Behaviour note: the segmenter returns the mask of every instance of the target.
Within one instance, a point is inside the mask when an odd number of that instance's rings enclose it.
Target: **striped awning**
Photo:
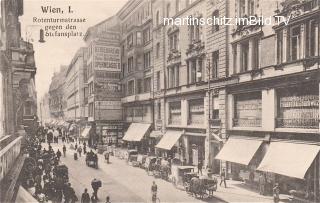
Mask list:
[[[150,128],[151,124],[139,123],[132,123],[129,127],[124,136],[122,139],[126,141],[130,141],[137,142],[141,141],[142,139],[146,134]]]

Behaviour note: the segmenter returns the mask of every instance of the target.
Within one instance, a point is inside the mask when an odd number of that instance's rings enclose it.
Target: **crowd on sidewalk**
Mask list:
[[[45,203],[46,202],[58,203],[62,202],[67,203],[71,203],[79,201],[79,199],[69,180],[68,168],[63,163],[61,159],[62,155],[61,151],[63,152],[63,156],[66,157],[67,151],[66,143],[70,143],[70,148],[74,150],[81,157],[82,152],[90,156],[98,156],[92,149],[88,152],[87,147],[84,141],[80,147],[80,141],[69,139],[68,134],[63,135],[61,130],[56,128],[45,128],[40,126],[35,135],[28,135],[26,139],[25,153],[29,154],[26,162],[26,169],[23,171],[22,186],[29,191],[37,201]],[[94,179],[91,183],[92,189],[93,191],[91,197],[89,194],[86,187],[80,199],[82,203],[98,202],[98,190],[101,186],[101,180]],[[59,142],[59,137],[62,137],[63,146],[61,150],[57,148],[56,153],[50,144]],[[110,203],[110,197],[108,195],[105,202]],[[47,141],[47,149],[44,145]]]

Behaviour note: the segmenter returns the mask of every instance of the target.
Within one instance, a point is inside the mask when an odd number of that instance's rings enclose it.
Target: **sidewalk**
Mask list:
[[[244,183],[239,181],[227,180],[227,188],[221,187],[218,184],[218,188],[216,192],[214,192],[214,196],[226,202],[273,202],[273,197],[271,196],[263,196],[254,191],[250,190],[249,188],[247,189],[248,186]]]

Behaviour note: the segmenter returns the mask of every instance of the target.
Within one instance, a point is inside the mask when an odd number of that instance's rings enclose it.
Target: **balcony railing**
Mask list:
[[[295,128],[312,129],[318,129],[319,127],[319,118],[303,118],[305,119],[299,118],[290,119],[284,118],[276,118],[276,124],[278,128]]]
[[[261,127],[261,118],[257,118],[259,117],[255,118],[234,118],[233,121],[233,126],[238,127]]]

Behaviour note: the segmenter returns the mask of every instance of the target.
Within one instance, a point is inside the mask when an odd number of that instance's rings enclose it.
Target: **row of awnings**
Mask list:
[[[306,173],[318,154],[320,150],[320,146],[316,145],[292,143],[284,142],[271,142],[266,153],[257,169],[258,171],[262,171],[274,173],[300,179],[304,179]],[[258,140],[240,139],[230,138],[224,145],[224,146],[215,158],[218,159],[241,164],[248,165],[259,149],[263,142]]]
[[[154,131],[150,132],[150,131],[151,124],[139,123],[132,123],[129,127],[125,134],[126,135],[122,138],[124,141],[133,142],[138,142],[142,140],[146,135],[149,131],[150,133],[149,136],[154,138],[162,136],[161,140],[159,142],[155,147],[160,149],[169,150],[174,146],[182,135],[184,133],[181,131],[176,131],[170,130],[163,134],[159,131]]]

